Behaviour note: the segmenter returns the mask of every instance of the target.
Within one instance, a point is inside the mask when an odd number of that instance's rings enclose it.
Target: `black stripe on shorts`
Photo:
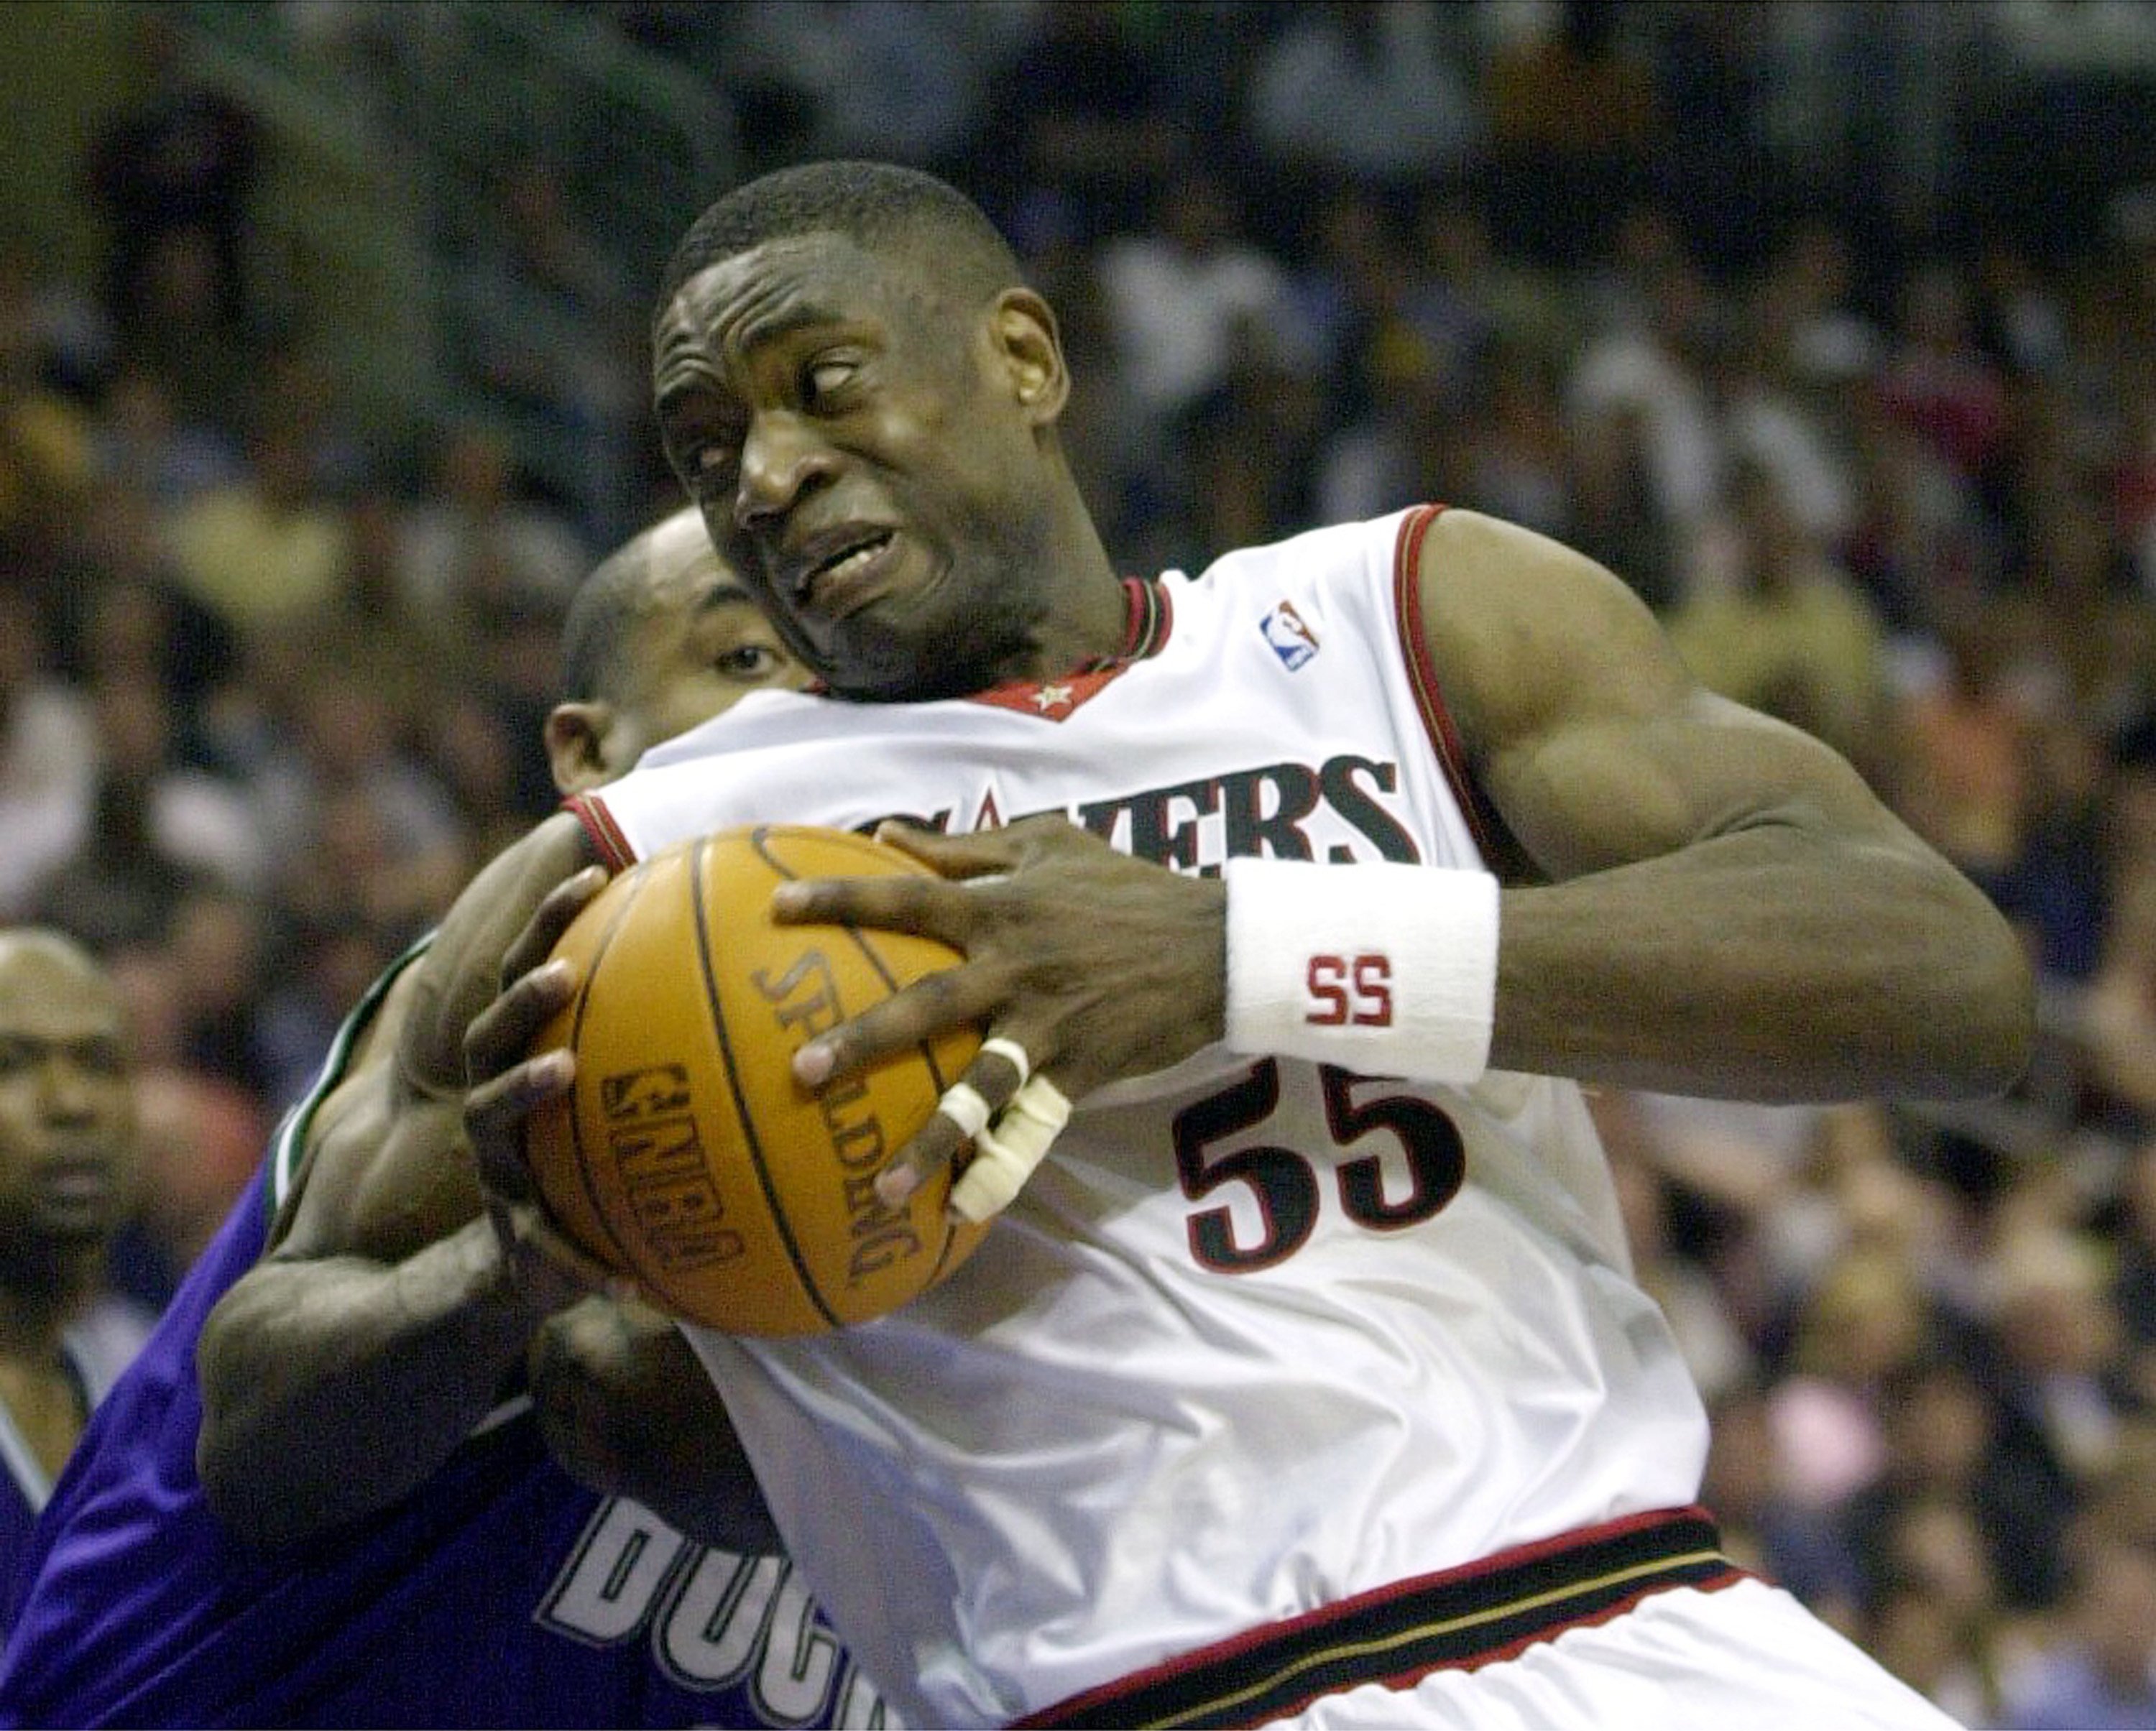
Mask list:
[[[1508,1550],[1473,1565],[1379,1589],[1286,1621],[1269,1625],[1078,1695],[1015,1722],[1020,1728],[1104,1727],[1122,1731],[1253,1726],[1295,1713],[1320,1697],[1373,1682],[1402,1690],[1439,1669],[1469,1669],[1510,1657],[1569,1628],[1608,1621],[1649,1595],[1680,1585],[1712,1590],[1745,1577],[1722,1550],[1719,1532],[1704,1509],[1691,1508],[1633,1516]]]

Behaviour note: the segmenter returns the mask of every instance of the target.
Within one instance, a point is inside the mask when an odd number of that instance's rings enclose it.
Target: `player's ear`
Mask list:
[[[557,789],[565,796],[585,791],[610,778],[606,750],[606,737],[613,720],[612,706],[601,701],[579,701],[560,704],[551,710],[544,725],[544,741]]]
[[[1011,288],[1000,294],[991,315],[991,330],[998,355],[1021,410],[1035,426],[1051,424],[1059,417],[1069,394],[1069,377],[1055,315],[1044,299],[1030,289]]]

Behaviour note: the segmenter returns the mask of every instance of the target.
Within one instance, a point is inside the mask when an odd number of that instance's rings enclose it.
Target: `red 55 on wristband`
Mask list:
[[[1464,1085],[1478,1078],[1486,1067],[1494,1011],[1500,907],[1499,883],[1491,873],[1389,863],[1346,866],[1265,858],[1235,858],[1226,863],[1226,1044],[1241,1054],[1297,1057],[1363,1072]]]

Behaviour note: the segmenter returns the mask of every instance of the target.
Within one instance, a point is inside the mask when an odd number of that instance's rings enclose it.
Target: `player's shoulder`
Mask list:
[[[1255,575],[1265,572],[1300,573],[1308,576],[1363,566],[1373,560],[1389,565],[1397,556],[1418,515],[1433,515],[1429,509],[1398,510],[1378,517],[1310,528],[1270,542],[1236,549],[1219,555],[1205,566],[1196,580],[1204,584],[1242,583]]]

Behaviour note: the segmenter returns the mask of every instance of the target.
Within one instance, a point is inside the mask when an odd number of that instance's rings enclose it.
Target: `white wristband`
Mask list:
[[[1348,866],[1240,857],[1227,862],[1225,1044],[1239,1053],[1296,1057],[1373,1073],[1464,1085],[1478,1078],[1486,1067],[1493,1021],[1499,932],[1499,885],[1491,873],[1388,863]]]

